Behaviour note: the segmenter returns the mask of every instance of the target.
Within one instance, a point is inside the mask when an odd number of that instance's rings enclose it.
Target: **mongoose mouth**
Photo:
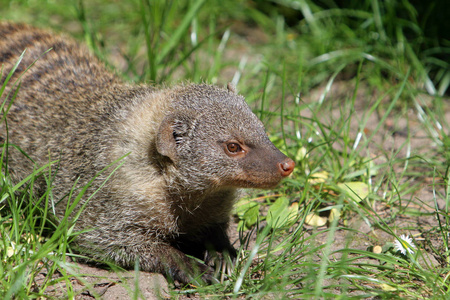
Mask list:
[[[248,180],[243,180],[236,183],[236,187],[241,188],[246,188],[265,189],[271,189],[277,187],[280,182],[281,182],[281,177],[279,180],[275,181],[268,181],[270,180],[265,181],[264,179],[260,178],[259,177],[259,182],[252,181]]]
[[[293,171],[295,167],[295,163],[291,158],[286,157],[282,162],[278,162],[275,168],[268,167],[263,165],[253,167],[248,169],[242,173],[236,176],[235,181],[238,185],[238,187],[259,188],[267,189],[276,187],[280,182],[284,178],[290,175]]]

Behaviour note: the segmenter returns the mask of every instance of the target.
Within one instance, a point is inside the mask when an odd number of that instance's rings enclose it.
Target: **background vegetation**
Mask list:
[[[344,298],[443,298],[449,294],[449,246],[448,235],[449,215],[450,109],[448,103],[450,76],[449,5],[444,1],[326,1],[291,0],[251,1],[159,0],[107,1],[103,0],[79,1],[0,0],[0,18],[29,23],[66,33],[84,42],[110,67],[129,81],[171,85],[181,81],[206,82],[221,85],[233,82],[265,124],[274,143],[297,162],[296,171],[278,189],[270,191],[248,191],[236,207],[235,218],[240,232],[240,256],[235,270],[220,284],[209,286],[191,286],[171,291],[174,298],[192,294],[199,297]],[[49,291],[58,283],[65,283],[68,297],[76,297],[71,280],[76,273],[70,260],[70,241],[74,235],[69,224],[59,225],[52,222],[47,208],[41,209],[29,204],[28,199],[46,202],[47,194],[37,200],[32,191],[34,175],[15,186],[10,183],[7,167],[3,160],[6,150],[4,146],[1,159],[2,164],[0,201],[0,295],[4,298],[50,297]],[[411,251],[403,254],[394,247],[395,241]],[[2,95],[4,86],[13,82],[0,83],[1,100],[15,95]]]

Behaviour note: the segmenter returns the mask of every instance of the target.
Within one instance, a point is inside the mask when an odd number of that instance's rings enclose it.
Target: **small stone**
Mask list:
[[[377,246],[374,246],[372,251],[374,252],[372,253],[380,254],[382,251],[382,247],[378,245],[376,245]]]

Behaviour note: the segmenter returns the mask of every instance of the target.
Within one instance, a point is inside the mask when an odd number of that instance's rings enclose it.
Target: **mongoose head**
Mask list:
[[[157,151],[162,155],[168,157],[180,176],[191,189],[203,189],[219,187],[237,187],[268,188],[273,187],[279,183],[281,179],[291,174],[295,165],[294,161],[287,157],[277,149],[269,139],[262,123],[247,105],[243,97],[236,94],[233,89],[226,90],[207,85],[188,85],[175,90],[171,107],[165,116],[159,128],[156,141]]]

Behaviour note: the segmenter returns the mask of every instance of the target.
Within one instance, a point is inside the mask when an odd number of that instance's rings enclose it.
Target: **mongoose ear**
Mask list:
[[[238,94],[236,88],[236,86],[232,83],[230,81],[227,85],[227,90],[230,92],[235,93],[233,94]]]
[[[183,142],[184,138],[188,132],[190,127],[188,118],[184,118],[181,116],[170,115],[165,117],[161,123],[157,134],[156,145],[157,150],[161,155],[169,157],[174,163],[177,159],[177,151],[176,147]]]

